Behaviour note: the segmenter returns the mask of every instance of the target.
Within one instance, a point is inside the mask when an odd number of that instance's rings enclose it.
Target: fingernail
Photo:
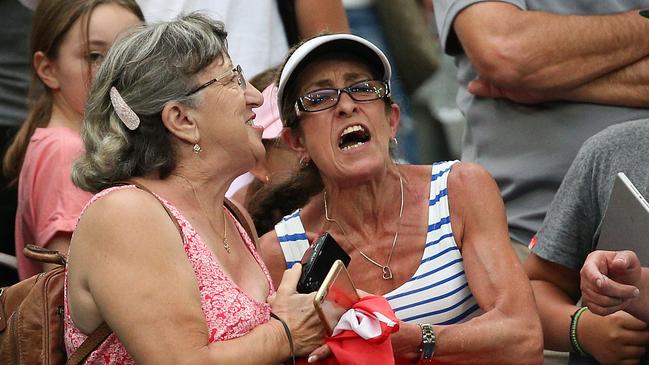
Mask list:
[[[601,278],[597,278],[596,281],[596,286],[599,288],[603,287],[602,286],[602,280]]]
[[[636,288],[633,293],[634,298],[635,297],[638,297],[640,293],[638,288]]]
[[[315,355],[311,355],[310,357],[309,355],[307,362],[310,363],[315,363],[318,359],[319,358]]]

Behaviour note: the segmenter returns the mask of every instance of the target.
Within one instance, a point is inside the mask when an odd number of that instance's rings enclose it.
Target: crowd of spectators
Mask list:
[[[8,0],[0,3],[5,29],[0,38],[0,146],[3,156],[0,196],[0,287],[53,268],[27,259],[21,251],[30,243],[68,255],[64,312],[66,350],[72,354],[95,328],[107,323],[113,333],[92,352],[86,363],[281,363],[301,356],[309,362],[347,361],[354,355],[326,337],[313,305],[314,294],[297,293],[302,264],[317,236],[327,231],[352,259],[347,269],[363,303],[385,302],[389,313],[377,317],[394,327],[388,338],[389,363],[578,364],[649,364],[649,269],[636,252],[626,250],[622,231],[618,251],[597,251],[597,243],[616,173],[624,171],[642,196],[649,197],[649,10],[649,0],[628,0],[551,2],[538,0],[234,0],[222,1],[76,0]],[[452,106],[465,125],[461,139],[453,140],[438,111],[427,108],[445,90],[458,90]]]

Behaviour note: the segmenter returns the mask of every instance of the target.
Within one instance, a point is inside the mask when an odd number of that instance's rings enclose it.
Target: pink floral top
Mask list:
[[[190,224],[173,205],[163,199],[164,203],[174,215],[182,229],[185,251],[192,264],[197,280],[201,297],[202,308],[209,330],[209,342],[233,339],[244,335],[257,326],[269,321],[271,308],[267,303],[257,301],[242,290],[222,271],[213,254]],[[134,360],[130,356],[115,334],[111,334],[104,343],[88,357],[86,364],[134,364]],[[87,337],[74,324],[71,319],[68,306],[67,289],[67,277],[66,277],[64,322],[65,340],[66,351],[69,355],[77,349]],[[252,241],[243,228],[230,212],[226,210],[234,220],[239,233],[253,256],[265,274],[269,285],[269,296],[274,290],[268,271],[257,252]],[[125,188],[136,188],[132,185],[109,188],[95,195],[84,209],[98,199],[113,191]]]

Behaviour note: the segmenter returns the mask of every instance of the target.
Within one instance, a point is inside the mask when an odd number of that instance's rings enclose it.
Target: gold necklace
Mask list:
[[[386,264],[383,265],[371,258],[363,252],[348,239],[348,243],[362,255],[366,260],[382,269],[382,277],[385,281],[394,278],[390,266],[391,259],[396,245],[402,220],[404,201],[404,195],[403,180],[401,174],[399,174],[400,190],[401,195],[400,208],[397,229],[394,236],[390,252]],[[325,189],[324,194],[324,203],[325,217],[326,221],[334,223],[338,226],[343,233],[346,237],[346,233],[343,227],[334,219],[329,217],[327,201],[327,193]]]
[[[225,207],[223,207],[223,218],[224,226],[223,235],[220,235],[215,228],[209,216],[204,209],[193,185],[185,176],[175,173],[170,174],[176,176],[177,176],[183,179],[189,185],[200,208],[203,213],[207,219],[210,226],[214,233],[218,236],[222,238],[222,243],[224,248],[229,255],[231,251],[231,247],[228,240],[227,235],[227,218],[225,210]]]

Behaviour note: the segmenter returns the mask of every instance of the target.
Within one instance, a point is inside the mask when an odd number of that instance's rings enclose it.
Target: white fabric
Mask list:
[[[247,172],[242,175],[238,176],[232,183],[226,192],[225,196],[230,199],[237,191],[246,186],[250,184],[255,178],[253,174],[249,172]]]
[[[245,76],[249,78],[269,68],[279,65],[283,60],[288,50],[288,45],[278,9],[275,0],[136,0],[144,14],[147,23],[162,20],[170,20],[182,13],[188,13],[194,11],[201,11],[213,18],[224,22],[228,37],[229,53],[234,63],[242,66]]]
[[[332,332],[332,336],[335,336],[340,333],[347,330],[353,331],[365,340],[377,337],[382,335],[381,322],[385,323],[388,327],[393,327],[397,324],[379,312],[368,313],[359,309],[348,309],[342,316]]]

